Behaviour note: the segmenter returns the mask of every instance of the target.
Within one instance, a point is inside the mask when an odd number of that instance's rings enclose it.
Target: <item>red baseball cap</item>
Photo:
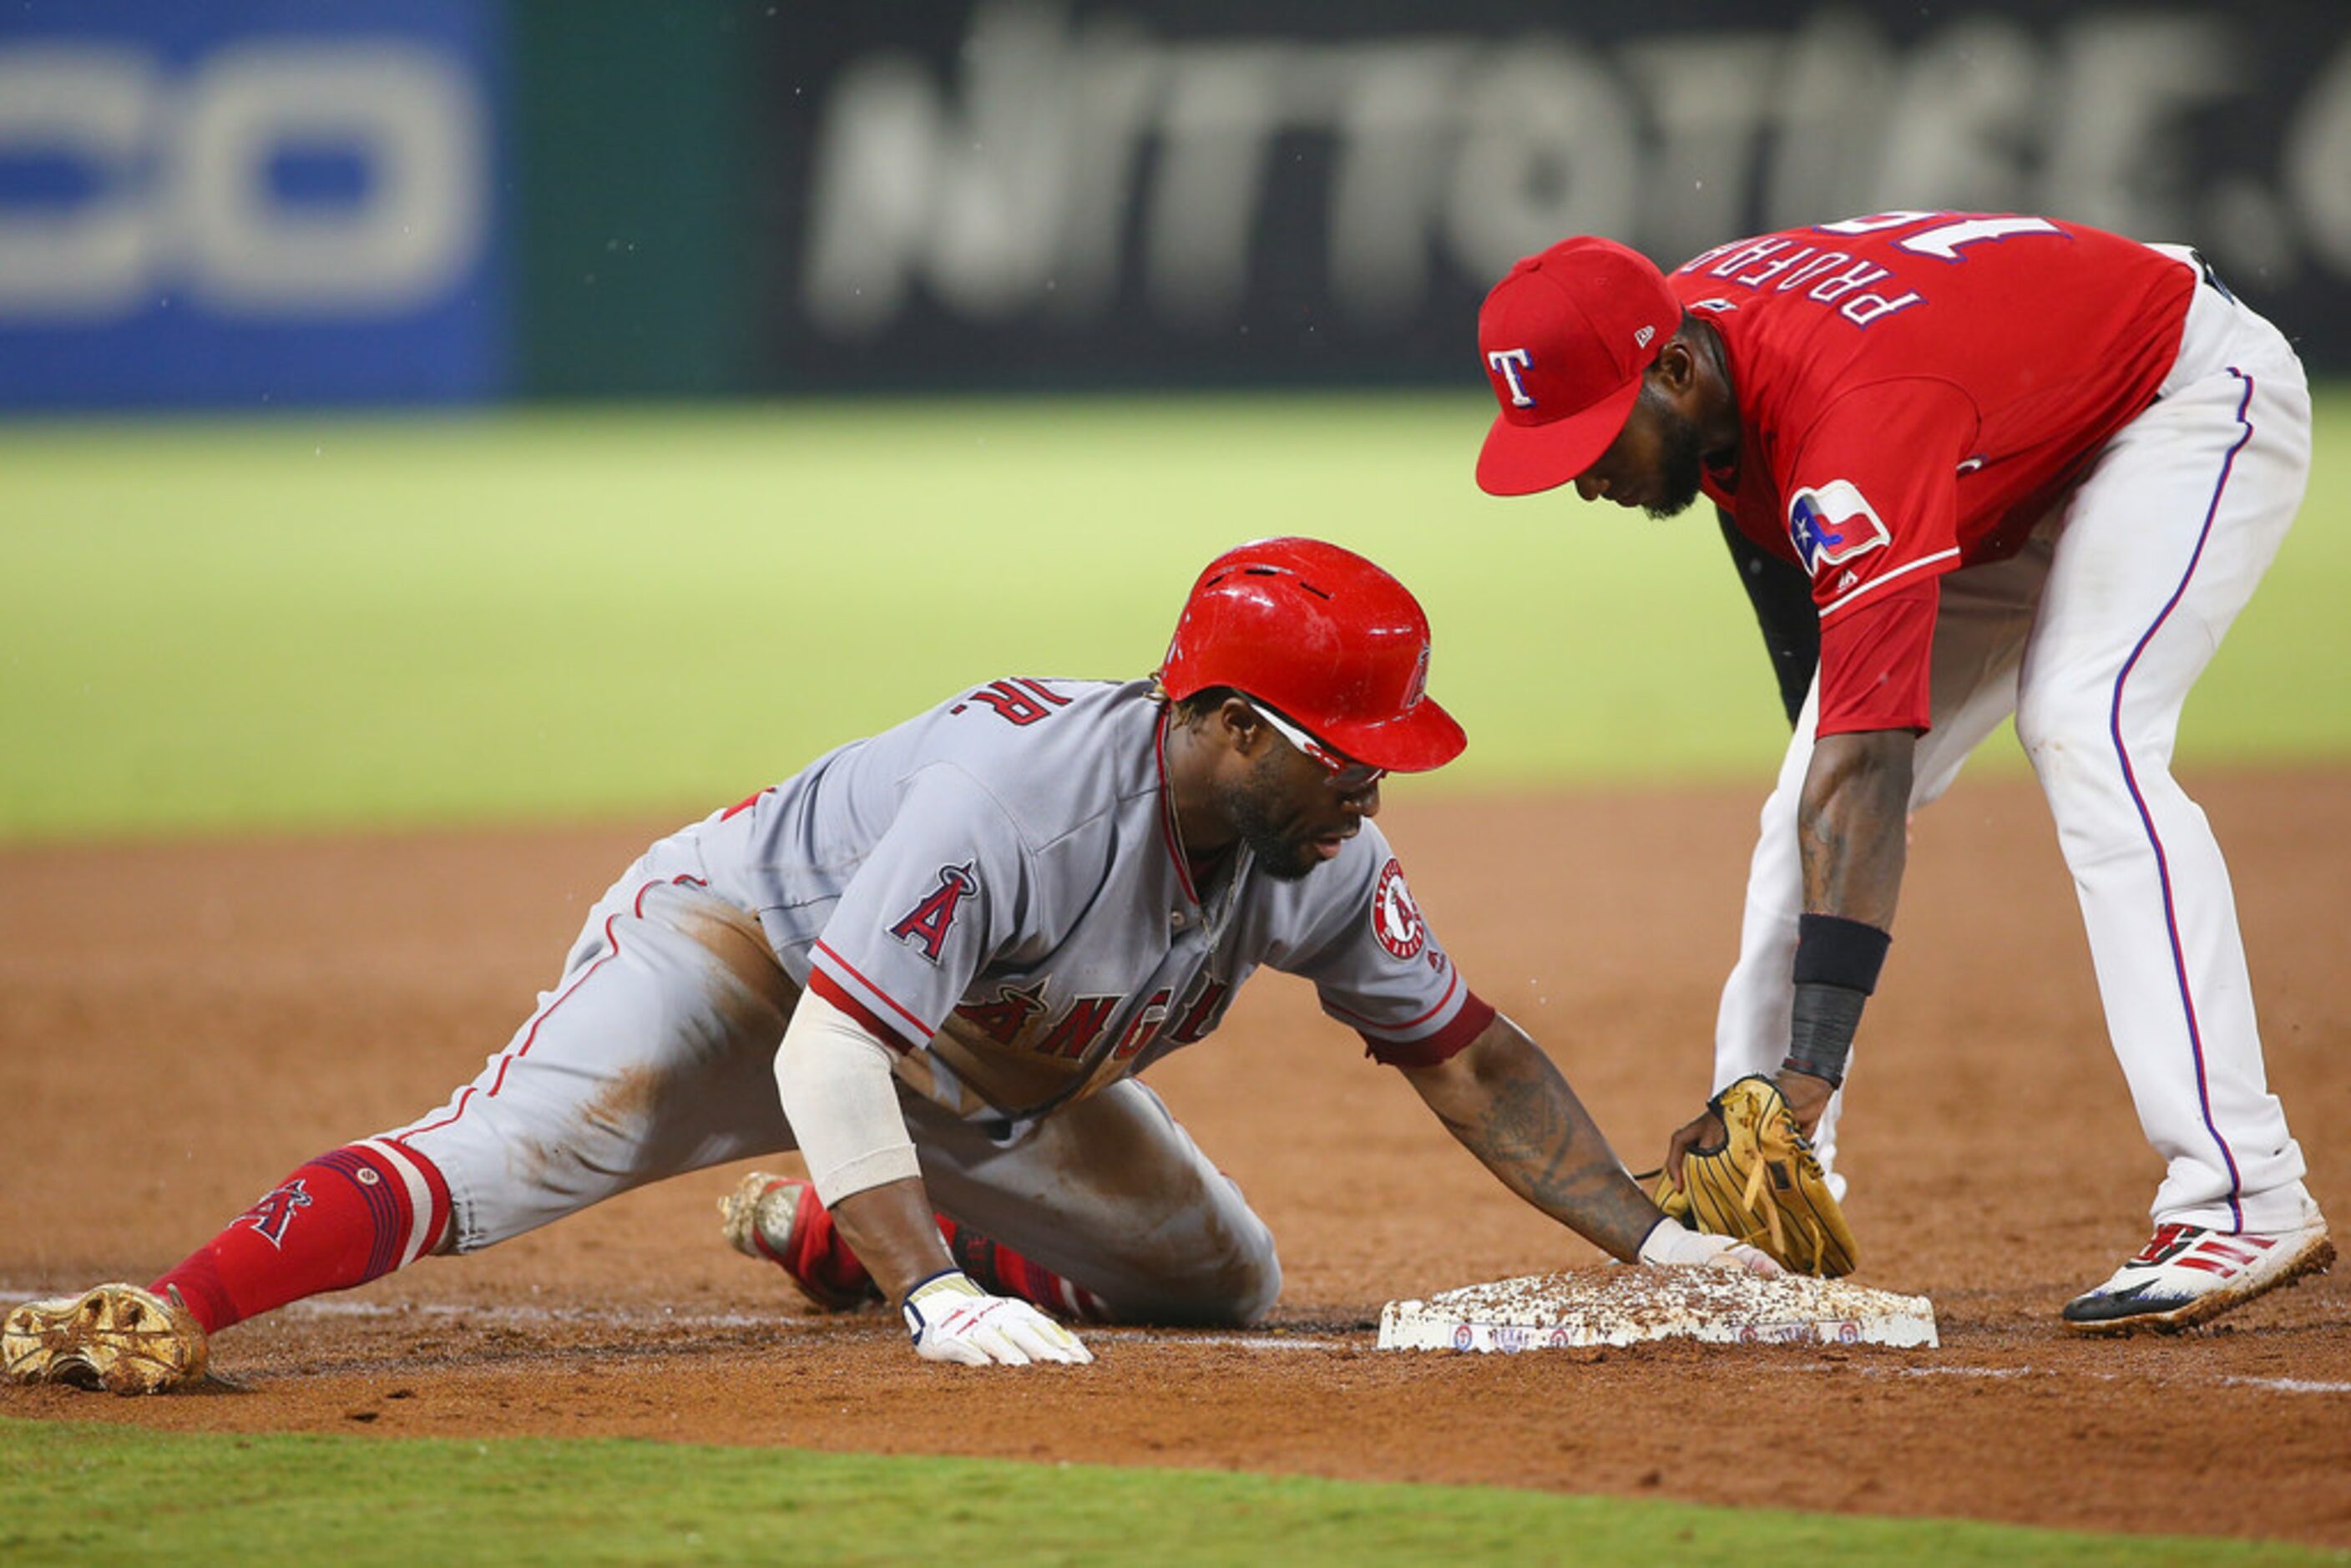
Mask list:
[[[1600,457],[1621,432],[1639,394],[1642,375],[1679,325],[1683,310],[1658,267],[1639,252],[1604,237],[1575,235],[1520,261],[1489,292],[1479,313],[1479,349],[1501,410],[1484,442],[1476,470],[1479,487],[1494,495],[1524,495],[1552,488],[1573,480]]]

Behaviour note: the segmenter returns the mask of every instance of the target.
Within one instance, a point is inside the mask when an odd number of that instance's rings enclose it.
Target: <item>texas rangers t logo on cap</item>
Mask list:
[[[1684,313],[1656,264],[1623,244],[1599,236],[1576,235],[1520,262],[1489,291],[1479,312],[1478,346],[1499,408],[1480,451],[1477,480],[1489,494],[1521,495],[1566,485],[1594,464],[1625,427],[1649,368],[1656,361]]]
[[[1489,364],[1507,382],[1513,407],[1532,407],[1537,401],[1527,392],[1520,378],[1520,371],[1531,364],[1531,355],[1525,348],[1492,350],[1486,355]]]

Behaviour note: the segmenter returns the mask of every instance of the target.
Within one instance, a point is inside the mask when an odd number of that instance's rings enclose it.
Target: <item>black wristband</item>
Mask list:
[[[1867,994],[1851,988],[1815,981],[1797,983],[1792,1012],[1791,1046],[1782,1067],[1823,1079],[1840,1087]]]
[[[1890,934],[1872,925],[1834,915],[1806,913],[1800,915],[1798,942],[1793,965],[1793,980],[1800,986],[1815,982],[1847,988],[1866,996],[1873,993],[1891,941]]]

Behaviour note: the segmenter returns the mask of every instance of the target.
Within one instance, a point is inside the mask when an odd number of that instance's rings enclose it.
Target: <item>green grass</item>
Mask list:
[[[2341,1562],[2341,1557],[2281,1545],[2180,1538],[2105,1537],[1958,1521],[1845,1517],[1573,1497],[1499,1489],[1369,1484],[1194,1471],[857,1456],[601,1440],[463,1441],[295,1436],[212,1437],[152,1434],[131,1427],[0,1421],[0,1557],[13,1563],[154,1559],[272,1563],[803,1562],[833,1564],[942,1562],[1263,1563],[1280,1562],[1729,1562],[2193,1564]]]
[[[1196,568],[1232,541],[1273,532],[1317,532],[1372,554],[1419,591],[1437,629],[1432,685],[1472,734],[1466,758],[1413,790],[1764,774],[1784,734],[1753,627],[1708,521],[1656,523],[1558,497],[1502,503],[1477,493],[1468,472],[1486,413],[1479,398],[1384,395],[1312,400],[1238,398],[782,405],[737,411],[538,413],[452,419],[32,423],[0,433],[0,839],[705,810],[976,681],[1010,673],[1125,675],[1151,669]],[[2351,497],[2332,478],[2351,460],[2351,401],[2327,404],[2317,486],[2303,523],[2189,712],[2186,756],[2271,760],[2351,756]]]

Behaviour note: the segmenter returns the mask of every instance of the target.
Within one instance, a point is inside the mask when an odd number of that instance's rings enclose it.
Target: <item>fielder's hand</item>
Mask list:
[[[1856,1240],[1822,1168],[1777,1083],[1758,1074],[1739,1079],[1713,1097],[1702,1120],[1722,1128],[1714,1143],[1674,1141],[1679,1166],[1650,1194],[1664,1214],[1699,1230],[1727,1235],[1755,1246],[1795,1271],[1834,1279],[1853,1271],[1857,1255]],[[1826,1082],[1798,1073],[1824,1092]]]
[[[1670,1218],[1660,1218],[1640,1248],[1635,1260],[1650,1266],[1704,1266],[1740,1270],[1763,1277],[1779,1277],[1787,1270],[1772,1258],[1756,1248],[1728,1236],[1693,1231]]]
[[[1685,1189],[1684,1166],[1687,1154],[1695,1147],[1719,1148],[1727,1142],[1725,1123],[1710,1105],[1697,1117],[1678,1129],[1671,1135],[1664,1170],[1671,1185],[1677,1191]]]
[[[1801,1131],[1808,1139],[1814,1134],[1836,1087],[1824,1079],[1792,1068],[1782,1067],[1774,1080]]]
[[[1086,1364],[1094,1359],[1082,1343],[1071,1333],[1022,1301],[989,1295],[959,1270],[947,1270],[922,1281],[909,1294],[901,1309],[917,1353],[926,1360],[971,1365],[1000,1364],[1025,1365],[1039,1362]]]
[[[1808,1138],[1815,1132],[1836,1087],[1822,1078],[1792,1069],[1782,1068],[1775,1081],[1801,1133]],[[1671,1134],[1665,1169],[1676,1190],[1687,1190],[1684,1165],[1692,1150],[1721,1148],[1726,1140],[1726,1124],[1711,1103],[1700,1114]]]

